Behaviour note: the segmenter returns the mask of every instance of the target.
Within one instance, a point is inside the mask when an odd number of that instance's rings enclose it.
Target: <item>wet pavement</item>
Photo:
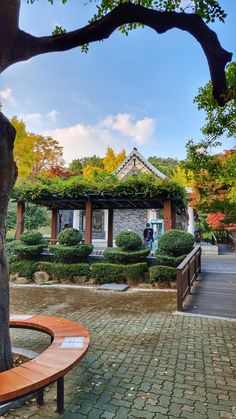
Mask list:
[[[236,418],[236,322],[225,320],[176,315],[171,315],[175,310],[175,292],[143,291],[129,291],[125,293],[115,293],[86,289],[65,289],[40,287],[12,287],[11,292],[11,313],[37,313],[67,318],[81,323],[90,330],[91,338],[91,347],[82,362],[65,376],[65,413],[60,417],[70,419],[87,418],[91,419],[104,418],[109,419],[148,418]],[[46,394],[44,406],[39,407],[33,402],[8,414],[7,418],[57,418],[55,398],[55,385]],[[45,335],[30,331],[21,331],[13,329],[12,334],[12,346],[27,347],[32,350],[41,351],[50,343]]]

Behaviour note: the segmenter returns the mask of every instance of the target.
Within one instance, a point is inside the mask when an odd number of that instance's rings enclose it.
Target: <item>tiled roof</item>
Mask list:
[[[118,174],[126,165],[130,160],[134,157],[140,160],[147,169],[158,177],[163,179],[167,178],[165,175],[156,168],[141,155],[137,149],[138,148],[133,148],[133,149],[129,155],[127,157],[119,166],[116,170],[115,173]]]

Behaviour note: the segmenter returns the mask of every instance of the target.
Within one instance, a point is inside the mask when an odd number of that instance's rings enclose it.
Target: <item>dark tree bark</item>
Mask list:
[[[12,358],[9,331],[9,280],[8,265],[7,261],[5,244],[7,211],[10,194],[15,182],[17,174],[17,171],[13,156],[13,151],[15,135],[15,130],[5,116],[0,111],[0,371],[8,369],[12,367]]]

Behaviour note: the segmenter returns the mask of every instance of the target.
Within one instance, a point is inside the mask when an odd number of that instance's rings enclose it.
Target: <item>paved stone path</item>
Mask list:
[[[236,418],[236,322],[224,320],[201,318],[177,315],[172,315],[170,311],[175,311],[175,293],[145,292],[129,292],[119,294],[77,289],[64,289],[32,288],[25,287],[11,289],[11,312],[40,313],[65,317],[82,323],[90,330],[92,341],[90,350],[79,366],[65,376],[65,412],[62,419],[100,418],[111,419],[141,418],[145,419],[162,418],[210,418]],[[35,402],[9,413],[8,418],[57,418],[55,411],[55,386],[46,393],[46,402],[44,407],[37,407]],[[48,344],[47,337],[31,331],[20,331],[12,330],[12,342],[14,346],[27,346],[32,349],[41,351]],[[162,311],[166,307],[166,314]]]
[[[184,311],[189,313],[227,317],[236,319],[236,253],[231,253],[215,256],[202,256],[202,272],[192,291],[192,295],[188,297],[184,306]]]

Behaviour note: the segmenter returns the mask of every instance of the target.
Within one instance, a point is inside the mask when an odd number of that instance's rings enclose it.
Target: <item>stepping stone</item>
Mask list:
[[[118,291],[122,292],[127,290],[130,287],[126,284],[120,284],[112,283],[109,283],[101,285],[98,287],[98,289],[103,290]]]

